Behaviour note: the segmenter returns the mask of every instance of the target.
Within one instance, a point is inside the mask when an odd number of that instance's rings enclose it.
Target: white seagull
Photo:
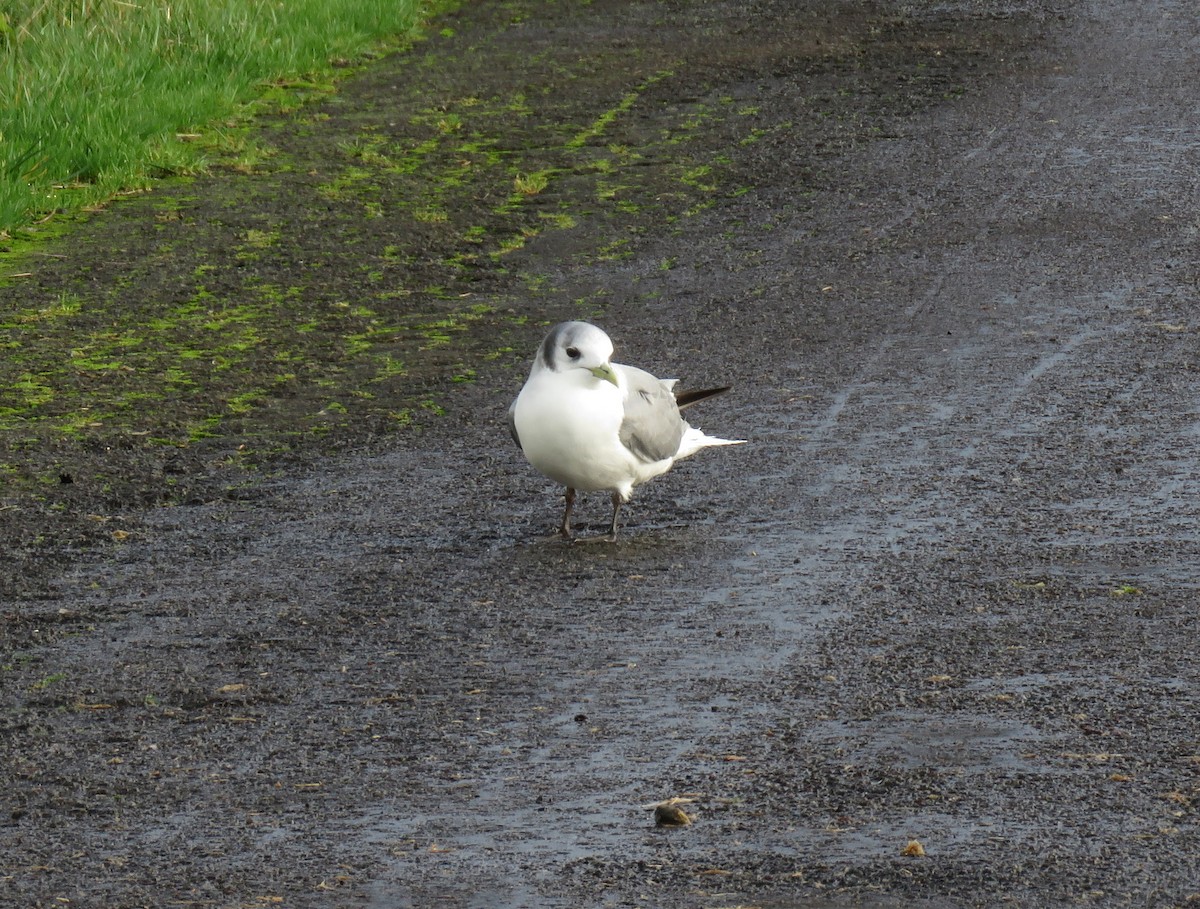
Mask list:
[[[681,393],[674,390],[675,380],[660,380],[644,370],[610,362],[614,347],[606,332],[592,324],[568,320],[553,327],[543,341],[532,364],[529,378],[508,410],[508,421],[514,440],[537,471],[566,486],[564,515],[559,530],[563,538],[571,538],[570,521],[577,491],[610,491],[613,510],[609,539],[616,539],[619,507],[631,497],[633,488],[666,472],[678,460],[709,446],[744,444],[744,440],[728,440],[709,436],[681,419],[680,409],[700,400],[727,391],[728,387]]]

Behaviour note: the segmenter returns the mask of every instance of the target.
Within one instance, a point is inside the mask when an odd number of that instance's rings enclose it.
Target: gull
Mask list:
[[[569,540],[572,535],[570,522],[577,491],[610,491],[613,510],[608,539],[616,540],[620,507],[631,498],[633,488],[667,472],[676,461],[711,446],[744,444],[744,440],[728,440],[709,436],[683,420],[680,409],[729,389],[725,387],[680,393],[674,390],[675,380],[662,380],[641,369],[610,362],[614,348],[609,336],[594,324],[570,320],[553,326],[538,349],[528,379],[507,412],[512,437],[534,469],[566,487],[564,514],[558,532]]]

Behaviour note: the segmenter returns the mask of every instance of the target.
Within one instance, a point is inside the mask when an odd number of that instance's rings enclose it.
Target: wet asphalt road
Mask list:
[[[348,456],[280,477],[258,500],[148,513],[144,546],[111,564],[95,597],[119,618],[58,647],[61,659],[92,665],[87,684],[111,693],[131,674],[156,678],[183,712],[232,701],[221,721],[148,724],[123,762],[158,795],[96,819],[82,803],[69,822],[5,831],[20,864],[0,881],[48,906],[59,893],[76,905],[658,907],[1181,906],[1200,898],[1200,722],[1197,287],[1200,25],[1186,3],[1094,1],[1043,11],[1044,44],[977,91],[906,118],[894,134],[851,148],[828,165],[837,174],[798,204],[784,168],[765,169],[763,184],[641,244],[634,259],[557,270],[552,248],[526,255],[561,287],[616,289],[600,316],[624,360],[697,383],[733,382],[736,391],[688,413],[706,432],[751,440],[745,448],[704,452],[634,498],[619,543],[565,546],[549,538],[560,499],[511,449],[502,416],[523,375],[495,365],[452,401],[444,422],[372,456]],[[646,805],[684,796],[692,826],[658,830]],[[106,733],[100,717],[74,747],[104,760]],[[576,515],[601,524],[607,499],[591,496]],[[760,97],[766,116],[784,117],[784,91]]]

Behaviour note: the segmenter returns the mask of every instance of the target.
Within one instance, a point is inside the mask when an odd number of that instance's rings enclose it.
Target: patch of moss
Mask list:
[[[555,275],[633,256],[651,226],[677,225],[754,185],[740,158],[760,153],[771,132],[799,125],[763,126],[758,107],[690,82],[683,101],[671,81],[690,77],[684,64],[659,47],[606,47],[600,56],[561,55],[554,46],[509,60],[502,79],[470,70],[471,40],[457,22],[436,54],[413,53],[393,60],[386,104],[346,97],[255,133],[240,127],[209,137],[234,171],[223,180],[182,180],[153,197],[130,198],[94,224],[64,219],[5,241],[0,257],[0,352],[0,458],[14,463],[32,452],[31,471],[123,445],[202,452],[240,450],[236,466],[332,436],[416,426],[440,412],[441,398],[474,379],[478,364],[517,360],[510,332],[528,323],[531,297],[543,308],[560,297],[585,319],[603,310],[603,292],[580,293],[568,280],[548,277],[542,251],[553,251]],[[826,112],[868,136],[859,82],[851,95],[816,96],[795,118],[800,126]],[[854,35],[811,51],[815,67],[839,58],[858,63],[878,43],[897,39]],[[528,4],[515,0],[502,8],[482,6],[471,15],[527,17]],[[71,228],[81,232],[30,259],[34,244]],[[325,83],[277,86],[300,97],[328,92]],[[272,90],[266,102],[277,112],[291,104]],[[37,272],[38,283],[12,276]]]

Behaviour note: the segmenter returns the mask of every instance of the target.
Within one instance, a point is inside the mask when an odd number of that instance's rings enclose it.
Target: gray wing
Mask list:
[[[515,399],[508,410],[507,417],[508,426],[512,437],[517,446],[523,450],[516,427],[515,420],[515,413],[516,401]]]
[[[645,461],[657,461],[675,457],[687,426],[680,416],[671,385],[640,369],[614,364],[621,371],[623,384],[627,391],[624,418],[618,434],[621,442],[637,456]]]

